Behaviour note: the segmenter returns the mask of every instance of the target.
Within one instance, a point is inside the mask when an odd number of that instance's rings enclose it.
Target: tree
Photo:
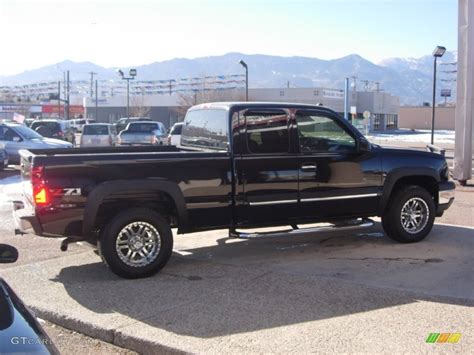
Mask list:
[[[199,89],[195,89],[194,93],[179,94],[178,102],[178,106],[174,110],[180,118],[184,118],[185,115],[188,109],[192,106],[204,103],[218,102],[235,101],[245,101],[245,92],[240,89],[222,89],[218,90],[212,89],[201,88]]]
[[[149,117],[151,111],[151,107],[145,105],[145,96],[143,92],[142,91],[142,95],[133,96],[131,97],[130,114],[131,117]]]

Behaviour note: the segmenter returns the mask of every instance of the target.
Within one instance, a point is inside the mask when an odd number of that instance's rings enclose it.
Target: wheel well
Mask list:
[[[120,212],[132,208],[146,208],[154,211],[158,213],[169,222],[172,227],[178,226],[178,216],[176,204],[169,194],[165,192],[152,190],[128,190],[125,192],[116,192],[106,196],[102,202],[97,212],[94,226],[96,230],[100,230],[108,221]]]
[[[432,196],[437,207],[438,203],[438,194],[439,190],[437,182],[433,177],[429,176],[407,176],[401,178],[397,180],[391,191],[390,198],[391,199],[397,191],[403,188],[404,186],[413,185],[419,186],[427,190]]]

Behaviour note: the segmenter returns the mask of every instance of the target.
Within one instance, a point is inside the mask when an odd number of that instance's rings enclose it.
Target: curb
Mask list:
[[[73,331],[78,332],[93,338],[101,340],[120,347],[140,353],[153,354],[188,354],[188,352],[161,344],[156,341],[128,335],[125,334],[119,330],[103,328],[58,313],[46,310],[40,307],[32,306],[28,306],[36,316],[49,321],[62,327]]]

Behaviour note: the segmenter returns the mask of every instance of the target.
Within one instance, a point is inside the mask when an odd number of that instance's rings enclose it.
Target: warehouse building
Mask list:
[[[398,128],[399,98],[386,92],[378,91],[369,91],[365,92],[351,92],[349,96],[349,102],[351,117],[360,121],[364,120],[364,111],[369,118],[364,121],[370,130],[382,131]],[[267,102],[291,102],[311,104],[321,104],[334,110],[342,115],[344,111],[344,91],[326,88],[250,88],[249,93],[249,100]],[[181,107],[202,102],[198,100],[193,100],[193,94],[186,96],[174,94],[168,95],[154,95],[132,96],[130,100],[130,116],[148,116],[155,120],[163,122],[168,128],[175,122],[182,120],[185,111]],[[116,122],[119,118],[127,116],[127,96],[114,96],[110,97],[98,98],[97,107],[94,99],[84,98],[85,117],[96,118],[100,122]],[[227,92],[220,92],[218,100],[214,99],[211,101],[233,101],[242,100],[245,94],[244,89],[234,89]]]

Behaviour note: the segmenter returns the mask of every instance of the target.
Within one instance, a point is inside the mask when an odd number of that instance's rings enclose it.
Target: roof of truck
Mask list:
[[[292,103],[286,102],[255,102],[240,101],[236,102],[220,102],[204,103],[196,105],[191,107],[190,110],[209,109],[223,109],[228,110],[236,106],[241,106],[257,108],[262,107],[267,107],[272,106],[276,108],[290,107],[299,108],[317,108],[326,110],[331,111],[330,109],[319,104]]]

